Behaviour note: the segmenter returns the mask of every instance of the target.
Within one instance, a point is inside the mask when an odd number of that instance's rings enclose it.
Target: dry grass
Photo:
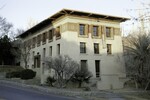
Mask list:
[[[23,68],[19,66],[0,66],[0,72],[9,72],[16,71],[23,70]]]

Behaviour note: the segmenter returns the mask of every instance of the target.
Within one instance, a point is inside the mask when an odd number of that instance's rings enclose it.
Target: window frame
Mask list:
[[[57,55],[60,55],[60,44],[57,44]]]
[[[100,76],[100,60],[95,60],[95,72],[96,78],[99,78]]]
[[[99,49],[99,43],[94,43],[94,54],[100,54]],[[97,48],[95,47],[97,44]],[[97,49],[99,50],[96,50]]]
[[[55,27],[55,32],[56,40],[60,39],[61,38],[60,27],[59,25],[56,29]]]
[[[86,54],[86,42],[80,42],[80,54]]]
[[[111,38],[112,37],[111,34],[111,27],[106,27],[106,36],[107,38]]]
[[[87,70],[88,68],[87,60],[80,60],[80,69],[83,70]],[[83,61],[85,65],[83,68],[82,64],[83,65]]]
[[[52,29],[48,31],[49,37],[48,35],[49,42],[52,42],[53,40],[53,30]]]
[[[99,26],[93,26],[92,29],[93,27],[92,32],[92,36],[94,37],[98,37],[99,35]],[[96,32],[96,36],[95,34]],[[96,30],[95,31],[95,29],[96,29]]]
[[[107,55],[112,55],[112,44],[107,44]]]
[[[86,35],[85,31],[86,25],[84,24],[79,24],[79,35],[81,36],[85,36]],[[81,26],[82,26],[82,27],[81,28]],[[82,34],[81,35],[81,33],[82,33]]]

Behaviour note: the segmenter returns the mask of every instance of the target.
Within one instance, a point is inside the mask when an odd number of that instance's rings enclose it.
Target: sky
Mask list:
[[[30,20],[32,19],[33,20],[39,22],[49,17],[55,13],[59,11],[64,8],[84,11],[97,13],[111,15],[119,16],[130,17],[136,15],[130,10],[135,8],[138,7],[137,0],[0,0],[0,8],[1,6],[0,12],[0,16],[5,17],[9,23],[10,21],[14,26],[16,28],[21,28],[26,29]]]

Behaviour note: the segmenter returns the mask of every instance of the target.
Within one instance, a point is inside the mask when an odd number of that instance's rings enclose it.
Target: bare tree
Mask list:
[[[36,25],[37,23],[38,25],[38,21],[36,21],[32,18],[30,18],[27,25],[27,29],[29,29]]]
[[[78,69],[79,65],[78,63],[74,61],[68,56],[60,56],[62,55],[58,56],[54,58],[47,58],[47,60],[45,61],[48,66],[55,71],[56,77],[58,84],[59,87],[65,87],[76,71]]]
[[[12,24],[6,21],[6,19],[0,16],[0,37],[4,36],[5,35],[10,36],[8,35],[13,33],[12,27],[14,26]]]
[[[14,52],[17,57],[22,61],[23,61],[24,65],[23,67],[27,69],[29,67],[27,65],[29,61],[31,47],[31,43],[28,41],[24,41],[20,39],[18,39],[14,41],[15,48],[16,46],[17,48],[16,52],[15,50]]]
[[[20,45],[21,53],[21,57],[24,63],[24,66],[27,70],[28,66],[27,65],[29,61],[30,55],[30,50],[31,50],[30,46],[30,42],[21,42],[21,47]]]

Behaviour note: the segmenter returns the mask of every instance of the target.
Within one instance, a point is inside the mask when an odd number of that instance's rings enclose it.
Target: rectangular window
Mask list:
[[[87,70],[87,60],[81,60],[81,70]]]
[[[80,42],[80,53],[86,53],[86,43],[84,42]]]
[[[52,41],[53,39],[53,31],[51,30],[49,30],[49,41]]]
[[[39,54],[37,57],[37,65],[36,63],[38,69],[39,67],[40,69],[41,63],[41,56]]]
[[[33,50],[32,54],[32,58],[34,61],[35,52]]]
[[[100,77],[100,60],[95,60],[95,67],[96,77]]]
[[[94,54],[99,54],[99,43],[94,43]]]
[[[111,44],[107,44],[107,53],[108,55],[112,54],[112,48]]]
[[[85,25],[84,24],[80,24],[79,27],[80,30],[79,31],[80,35],[85,35]]]
[[[52,56],[52,46],[50,46],[49,51],[49,56]]]
[[[41,35],[38,35],[37,38],[37,46],[40,46],[41,40]]]
[[[98,26],[93,26],[93,36],[98,36]]]
[[[60,27],[58,27],[55,29],[56,39],[60,39],[61,37],[60,31]]]
[[[46,33],[43,33],[43,36],[42,41],[44,45],[46,42]]]
[[[42,63],[42,74],[44,74],[45,70],[45,63]]]
[[[34,48],[36,43],[36,38],[35,36],[32,40],[33,44],[32,42],[32,48]]]
[[[60,44],[57,44],[57,54],[60,55]]]
[[[110,27],[106,27],[106,37],[111,37],[111,28]]]
[[[43,48],[43,58],[45,58],[46,54],[46,48]]]

